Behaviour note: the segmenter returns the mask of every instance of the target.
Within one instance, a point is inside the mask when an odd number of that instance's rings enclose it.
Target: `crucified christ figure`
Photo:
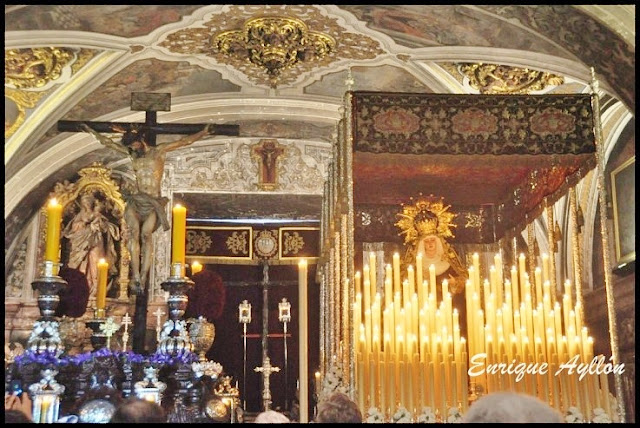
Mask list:
[[[135,193],[125,196],[126,205],[124,213],[124,218],[130,234],[128,242],[128,247],[131,257],[131,289],[137,295],[146,294],[149,274],[153,259],[153,252],[152,234],[161,224],[165,231],[170,228],[165,212],[165,207],[168,201],[166,197],[161,196],[161,186],[165,163],[166,153],[191,144],[205,136],[210,134],[210,125],[206,125],[203,130],[175,141],[154,145],[148,144],[147,133],[144,129],[135,128],[124,130],[115,125],[111,126],[113,131],[123,133],[120,141],[116,141],[97,132],[87,124],[83,124],[82,128],[93,135],[101,143],[109,148],[128,155],[131,159],[137,185]]]

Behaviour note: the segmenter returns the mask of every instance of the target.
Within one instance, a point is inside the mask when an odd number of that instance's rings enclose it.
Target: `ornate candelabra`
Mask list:
[[[172,266],[172,275],[160,285],[164,291],[170,292],[167,301],[169,315],[169,319],[165,322],[159,337],[158,352],[169,355],[178,355],[186,351],[193,351],[193,346],[189,338],[186,323],[182,318],[185,312],[188,301],[187,291],[194,286],[194,282],[187,277],[182,276],[182,263],[174,263]]]
[[[251,322],[251,304],[247,300],[243,300],[239,305],[239,320],[243,325],[243,388],[242,392],[243,396],[243,408],[247,409],[246,408],[246,381],[247,359],[247,324]]]
[[[37,352],[48,351],[53,352],[60,356],[64,351],[64,346],[59,331],[59,323],[55,317],[55,313],[60,301],[59,293],[68,286],[67,282],[57,275],[54,275],[54,262],[50,261],[44,261],[44,274],[32,282],[32,288],[38,291],[37,301],[41,316],[34,324],[34,327],[27,343],[27,348],[32,351]]]
[[[291,310],[290,312],[291,305],[286,298],[282,298],[282,301],[278,304],[279,310],[279,321],[283,323],[283,330],[284,352],[284,371],[285,393],[285,410],[289,410],[288,380],[288,359],[287,336],[287,326],[291,319]]]

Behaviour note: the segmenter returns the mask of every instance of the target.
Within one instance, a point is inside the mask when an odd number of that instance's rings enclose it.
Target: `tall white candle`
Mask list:
[[[298,292],[299,306],[299,379],[300,384],[299,395],[299,419],[300,423],[309,423],[308,408],[308,327],[307,323],[308,319],[307,296],[307,263],[306,259],[301,259],[298,265],[299,269],[299,288]]]

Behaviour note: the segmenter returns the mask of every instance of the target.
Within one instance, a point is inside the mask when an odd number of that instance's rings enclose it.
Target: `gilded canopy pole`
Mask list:
[[[353,124],[352,119],[352,94],[349,90],[345,95],[344,128],[344,137],[343,141],[344,147],[343,153],[345,158],[344,161],[345,170],[344,174],[346,195],[347,227],[347,268],[349,284],[354,284],[354,218],[353,185],[353,132],[352,128]],[[351,373],[355,373],[355,348],[354,343],[356,335],[352,329],[349,344],[349,353],[350,357],[349,366],[342,368],[346,371],[348,368],[349,389],[351,398],[355,398],[355,376],[351,376]],[[349,319],[353,319],[353,303],[355,298],[354,291],[354,287],[350,286],[348,290],[349,308]],[[353,330],[356,326],[351,326]]]
[[[350,322],[353,318],[350,309],[352,303],[349,297],[350,282],[347,273],[347,228],[348,218],[347,214],[341,214],[341,219],[340,223],[341,227],[340,254],[340,272],[341,274],[340,281],[342,285],[342,312],[343,346],[341,358],[342,358],[342,367],[346,368],[349,364],[349,345],[351,340],[350,329],[351,329]],[[350,370],[343,370],[344,377],[344,381],[347,385],[350,380]]]
[[[599,99],[599,83],[595,75],[595,71],[592,66],[591,70],[592,80],[591,86],[592,92],[592,103],[594,115],[594,125],[597,163],[597,185],[599,198],[600,212],[600,224],[602,243],[604,277],[608,316],[610,341],[612,356],[612,361],[614,366],[620,364],[615,306],[615,302],[611,279],[611,266],[609,250],[607,221],[607,196],[605,180],[605,160],[602,134]],[[625,422],[625,417],[624,398],[622,380],[622,373],[616,372],[614,376],[618,408],[621,422]]]
[[[556,253],[560,253],[554,230],[555,221],[554,214],[554,206],[547,204],[546,208],[547,220],[547,232],[549,248],[549,273],[550,287],[556,294],[557,290],[557,283],[556,260]],[[536,296],[536,298],[541,300],[541,296]]]
[[[580,248],[579,244],[580,240],[580,226],[578,223],[578,210],[575,187],[571,187],[569,190],[570,216],[571,228],[571,238],[574,278],[574,282],[576,293],[576,301],[579,302],[581,309],[576,315],[579,319],[580,325],[584,325],[584,304],[582,290],[582,269]]]

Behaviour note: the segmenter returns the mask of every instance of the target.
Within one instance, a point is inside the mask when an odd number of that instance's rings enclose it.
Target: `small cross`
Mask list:
[[[107,348],[110,348],[110,340],[112,335],[119,330],[120,326],[120,324],[116,323],[113,319],[113,317],[109,317],[105,322],[100,325],[100,330],[106,335],[107,339]]]
[[[128,326],[132,324],[131,318],[127,312],[123,317],[121,322],[124,326],[123,339],[123,351],[126,351],[129,336],[128,331]]]
[[[262,366],[254,368],[254,372],[261,372],[263,376],[263,381],[264,385],[263,390],[263,399],[264,411],[269,410],[271,402],[270,379],[270,375],[274,372],[280,372],[280,367],[271,366],[270,359],[269,357],[265,357],[264,361]]]
[[[160,339],[160,331],[162,327],[161,317],[166,314],[160,309],[162,308],[159,308],[152,314],[156,316],[157,320],[156,327],[157,337],[157,341],[161,340]]]
[[[123,317],[121,322],[124,327],[124,333],[127,333],[128,331],[128,326],[132,324],[132,322],[131,318],[127,312]]]

